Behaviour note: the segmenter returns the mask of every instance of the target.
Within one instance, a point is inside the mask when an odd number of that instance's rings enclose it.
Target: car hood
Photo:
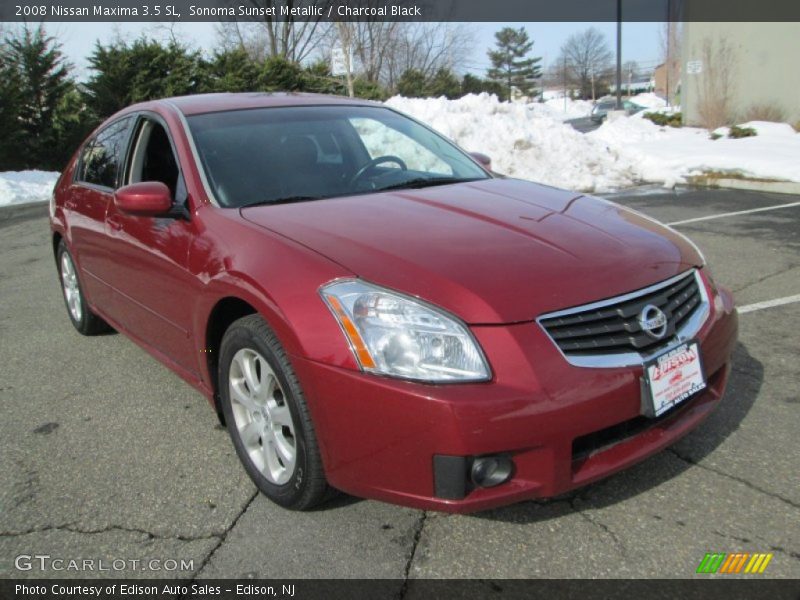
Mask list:
[[[519,180],[499,179],[271,206],[252,207],[240,210],[243,218],[304,245],[334,261],[365,280],[424,299],[451,312],[470,324],[498,324],[533,320],[541,314],[607,298],[651,285],[703,263],[697,251],[683,236],[645,216],[608,201]]]

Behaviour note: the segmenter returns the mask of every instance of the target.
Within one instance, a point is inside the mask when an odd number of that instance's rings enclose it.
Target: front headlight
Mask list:
[[[490,378],[489,368],[477,343],[465,326],[453,317],[436,308],[385,289],[357,280],[341,280],[322,287],[320,293],[342,328],[362,369],[374,373],[429,382],[483,381]]]

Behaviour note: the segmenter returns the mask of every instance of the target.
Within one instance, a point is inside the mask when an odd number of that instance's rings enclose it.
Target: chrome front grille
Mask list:
[[[541,316],[538,321],[568,361],[578,366],[601,367],[612,367],[639,364],[670,346],[690,338],[697,333],[708,315],[708,299],[698,271],[694,269],[663,282],[638,291],[602,301]],[[657,307],[666,315],[666,331],[658,340],[643,329],[639,320],[643,310],[648,304]]]

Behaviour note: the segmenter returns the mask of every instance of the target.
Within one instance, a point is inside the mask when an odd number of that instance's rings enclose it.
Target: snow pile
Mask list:
[[[606,191],[628,186],[636,182],[635,164],[621,156],[604,142],[588,138],[560,120],[541,110],[531,109],[531,105],[501,102],[494,96],[482,94],[466,96],[453,101],[442,98],[414,99],[394,97],[386,101],[388,105],[429,124],[467,150],[487,153],[492,159],[494,169],[500,173],[562,187],[591,191]]]
[[[629,100],[634,103],[647,109],[660,109],[666,107],[666,100],[651,92],[647,93],[643,93],[630,97]]]
[[[670,187],[704,171],[729,171],[748,177],[800,182],[800,136],[787,124],[756,122],[742,124],[755,128],[759,134],[755,137],[711,140],[706,129],[661,127],[638,115],[607,121],[597,130],[588,134],[581,134],[544,109],[548,103],[533,105],[499,102],[495,95],[469,95],[457,100],[391,98],[387,104],[428,124],[452,139],[464,149],[488,153],[497,172],[564,188],[592,192],[606,192],[641,183],[657,183]]]
[[[754,122],[742,124],[756,129],[758,136],[737,139],[721,138],[713,141],[706,130],[688,127],[678,128],[658,126],[646,119],[631,117],[604,123],[599,129],[586,135],[596,141],[601,141],[637,164],[637,177],[643,181],[659,183],[669,187],[686,181],[686,177],[707,171],[728,172],[747,177],[800,182],[800,136],[787,124]],[[727,127],[718,132],[726,136]]]
[[[556,99],[547,100],[543,103],[534,106],[540,110],[545,109],[547,114],[560,120],[566,120],[587,117],[591,112],[593,105],[592,101],[566,99],[566,103],[563,97]]]
[[[781,137],[791,137],[796,135],[794,128],[787,123],[780,123],[761,121],[752,121],[744,123],[738,125],[742,128],[751,128],[756,130],[758,136]],[[719,135],[727,136],[729,132],[729,127],[722,127],[713,132]]]
[[[38,202],[45,202],[49,200],[53,190],[54,185],[60,174],[56,172],[49,172],[34,170],[20,171],[0,172],[0,206]]]

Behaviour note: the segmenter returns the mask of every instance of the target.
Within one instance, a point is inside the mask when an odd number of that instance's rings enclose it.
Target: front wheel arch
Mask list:
[[[206,365],[213,395],[214,407],[221,424],[225,425],[225,418],[221,407],[218,374],[219,355],[224,334],[233,323],[246,316],[258,313],[257,309],[243,299],[233,296],[229,296],[219,300],[211,310],[206,323],[203,352],[206,357]]]

